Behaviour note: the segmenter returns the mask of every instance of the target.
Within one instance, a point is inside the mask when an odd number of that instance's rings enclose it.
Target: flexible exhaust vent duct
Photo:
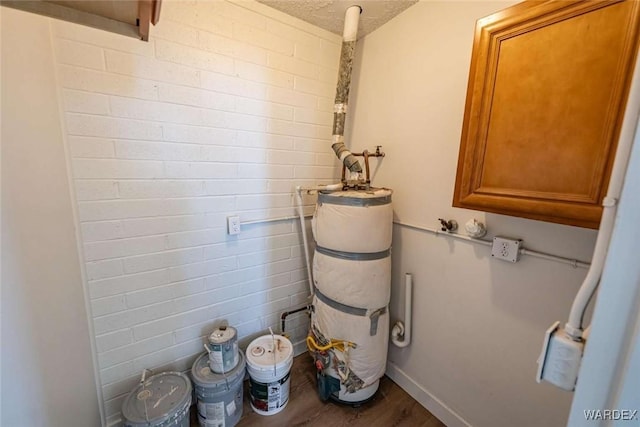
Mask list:
[[[306,342],[317,371],[317,390],[322,400],[331,399],[342,403],[359,404],[370,399],[377,390],[386,367],[389,332],[389,303],[391,291],[391,251],[393,220],[392,190],[370,187],[369,157],[384,157],[378,146],[372,155],[366,149],[359,153],[351,153],[344,145],[344,128],[360,9],[359,5],[347,8],[334,110],[333,141],[332,148],[343,163],[341,184],[320,189],[311,228],[316,242],[312,272],[309,276],[311,287],[311,326]],[[302,231],[305,230],[300,187],[297,196]],[[364,171],[356,156],[364,157],[366,181],[359,175]],[[351,181],[345,176],[348,168],[351,175]],[[307,256],[307,269],[311,267]]]
[[[337,156],[351,172],[356,173],[362,172],[362,167],[356,158],[346,147],[344,143],[344,128],[349,94],[351,79],[353,61],[355,50],[359,17],[362,9],[358,6],[350,6],[345,13],[345,24],[343,34],[343,40],[340,59],[338,79],[334,104],[334,113],[332,147]]]

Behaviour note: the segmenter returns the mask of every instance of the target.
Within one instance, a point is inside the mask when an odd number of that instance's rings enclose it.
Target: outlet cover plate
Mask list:
[[[239,216],[229,216],[228,218],[227,216],[228,226],[228,234],[231,235],[235,235],[240,234],[241,229],[240,218]]]
[[[514,263],[519,260],[519,251],[521,247],[522,241],[517,239],[512,239],[501,237],[494,237],[493,242],[491,255],[495,258],[506,261]]]

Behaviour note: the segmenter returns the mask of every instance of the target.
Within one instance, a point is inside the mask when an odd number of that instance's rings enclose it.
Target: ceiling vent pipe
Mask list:
[[[355,53],[359,16],[362,10],[360,6],[354,5],[347,9],[345,15],[345,20],[339,68],[338,80],[334,105],[334,113],[332,147],[337,156],[352,173],[358,173],[362,172],[362,168],[356,157],[347,149],[344,143],[344,128],[350,87],[353,61]]]

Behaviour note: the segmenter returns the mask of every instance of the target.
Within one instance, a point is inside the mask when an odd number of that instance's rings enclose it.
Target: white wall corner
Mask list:
[[[406,392],[432,414],[448,427],[473,427],[465,419],[416,382],[410,377],[405,372],[392,362],[388,362],[387,365],[386,375],[390,378]]]

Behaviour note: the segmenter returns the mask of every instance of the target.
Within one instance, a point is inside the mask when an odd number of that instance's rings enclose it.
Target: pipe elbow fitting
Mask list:
[[[403,337],[404,337],[405,331],[404,325],[402,321],[398,321],[393,327],[391,333],[392,339],[396,339],[397,340]]]

